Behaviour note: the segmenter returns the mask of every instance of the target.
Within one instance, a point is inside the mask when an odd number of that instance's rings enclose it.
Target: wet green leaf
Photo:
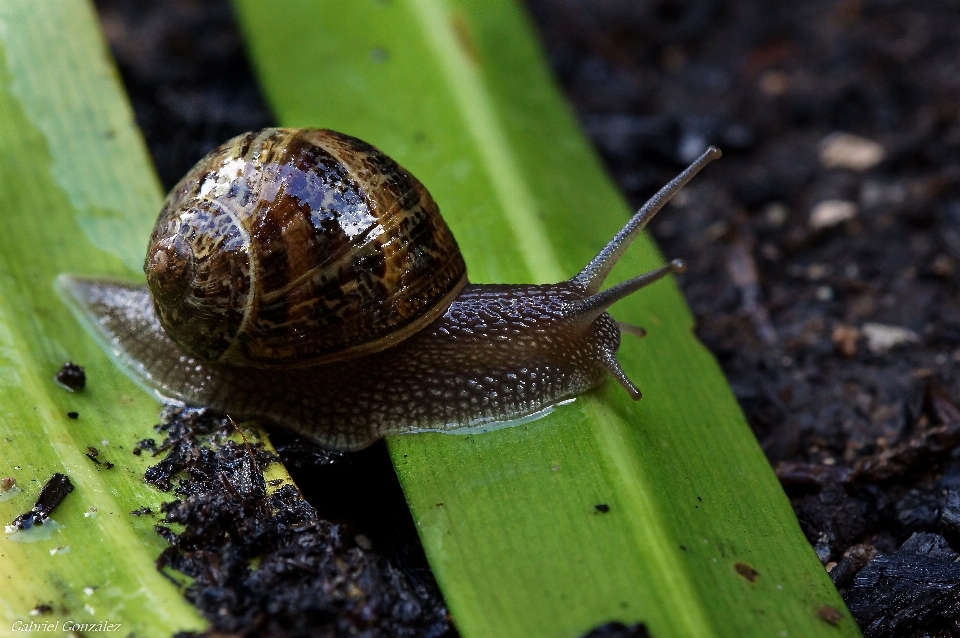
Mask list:
[[[21,492],[0,492],[0,523],[7,524],[32,505],[44,483],[56,472],[65,473],[76,487],[44,526],[0,538],[0,635],[42,635],[43,627],[24,634],[18,631],[33,622],[63,633],[69,623],[112,623],[114,635],[168,636],[179,630],[204,628],[205,623],[173,584],[156,570],[154,562],[166,544],[153,530],[164,495],[142,482],[143,470],[157,460],[131,454],[139,439],[159,437],[153,428],[160,405],[127,379],[84,331],[55,293],[54,280],[60,272],[137,277],[146,240],[160,203],[159,186],[106,51],[96,16],[83,0],[1,0],[0,5],[0,381],[0,477],[14,477]],[[86,367],[87,389],[72,394],[54,384],[53,375],[68,358]],[[148,506],[154,514],[136,517],[129,512]],[[94,446],[100,465],[85,456]],[[40,605],[50,606],[46,613],[30,615]]]
[[[625,338],[619,360],[646,396],[636,404],[613,382],[532,424],[474,436],[427,434],[390,439],[390,450],[430,561],[463,636],[576,636],[605,621],[645,622],[653,636],[856,636],[859,632],[799,528],[791,508],[745,421],[714,359],[693,336],[691,316],[675,286],[665,281],[616,306],[613,315],[648,328],[647,339]],[[236,0],[254,61],[269,100],[283,126],[329,126],[377,144],[414,173],[431,190],[461,244],[474,282],[556,281],[574,275],[627,219],[628,211],[582,135],[552,81],[525,15],[509,0],[286,0],[268,3]],[[661,263],[653,245],[643,238],[614,272],[616,280]],[[826,624],[817,613],[824,604],[843,611],[839,627]]]

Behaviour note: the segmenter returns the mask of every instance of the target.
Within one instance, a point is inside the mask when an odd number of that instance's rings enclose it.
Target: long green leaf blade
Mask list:
[[[614,315],[650,329],[643,343],[627,338],[619,354],[625,368],[646,394],[636,405],[612,383],[535,423],[476,436],[420,435],[391,439],[390,450],[430,560],[461,633],[466,636],[574,636],[605,620],[644,621],[654,636],[774,636],[859,635],[848,614],[833,628],[817,614],[822,605],[845,608],[799,529],[788,502],[746,424],[714,360],[692,336],[692,319],[675,286],[663,283],[617,306]],[[270,101],[284,126],[328,126],[369,140],[396,158],[430,188],[462,246],[474,282],[548,281],[573,276],[626,219],[627,210],[575,125],[551,81],[524,16],[509,0],[363,2],[287,0],[277,3],[236,0],[254,59]],[[644,238],[616,270],[615,279],[640,272],[660,263],[654,247]],[[599,513],[595,504],[608,504],[610,513]]]
[[[5,524],[32,505],[43,483],[55,472],[66,473],[77,488],[52,515],[57,524],[0,538],[0,635],[22,635],[29,623],[60,623],[56,631],[66,631],[66,623],[112,623],[121,635],[168,636],[180,630],[203,628],[206,623],[153,564],[166,543],[153,532],[154,516],[131,517],[130,511],[146,506],[158,513],[162,495],[141,480],[145,467],[156,460],[130,454],[138,439],[151,437],[159,405],[124,376],[81,327],[54,292],[54,280],[60,272],[135,277],[160,199],[158,184],[107,54],[93,10],[82,0],[0,1],[0,208],[4,230],[0,234],[0,477],[14,476],[23,492],[0,503],[0,522]],[[53,383],[53,375],[67,358],[85,365],[88,389],[71,395]],[[111,470],[85,456],[89,446],[97,447],[99,458],[115,464]],[[48,614],[30,615],[38,604],[52,607]],[[69,410],[80,413],[77,421],[66,417]]]

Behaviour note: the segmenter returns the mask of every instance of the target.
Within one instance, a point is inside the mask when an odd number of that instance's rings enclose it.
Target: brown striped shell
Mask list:
[[[207,361],[258,367],[310,365],[378,351],[400,342],[440,317],[466,283],[466,267],[454,238],[428,191],[418,180],[375,147],[347,135],[324,129],[263,129],[234,138],[205,156],[169,194],[151,237],[144,268],[158,318],[168,335],[187,351]]]

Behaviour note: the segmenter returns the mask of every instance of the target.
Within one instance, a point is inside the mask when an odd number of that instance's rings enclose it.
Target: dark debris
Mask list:
[[[840,611],[833,607],[828,605],[823,605],[818,610],[818,614],[823,621],[834,626],[838,625],[842,617]]]
[[[800,523],[867,637],[932,636],[954,636],[960,629],[960,578],[955,547],[960,547],[960,455],[946,441],[960,430],[960,409],[941,394],[928,392],[926,396],[940,395],[936,401],[927,401],[910,425],[911,437],[886,450],[860,457],[854,467],[809,465],[793,462],[778,464],[777,473],[792,499]]]
[[[112,462],[100,459],[99,456],[100,453],[98,449],[92,446],[88,446],[87,452],[83,454],[97,465],[109,470],[114,468],[115,466]]]
[[[877,555],[876,549],[868,545],[859,544],[849,548],[837,562],[829,573],[832,581],[838,587],[844,587],[850,584],[850,580],[871,560]]]
[[[354,455],[343,452],[326,449],[314,443],[300,437],[287,435],[274,436],[274,444],[286,467],[292,471],[313,470],[333,467],[342,468],[352,463]]]
[[[743,562],[737,562],[734,566],[736,573],[751,583],[755,582],[759,576],[759,574],[750,564]]]
[[[10,523],[10,527],[20,530],[28,529],[36,525],[43,525],[53,510],[75,489],[69,478],[61,473],[54,473],[43,487],[32,509],[20,515]]]
[[[165,523],[182,523],[184,531],[176,534],[166,525],[157,525],[157,532],[172,544],[158,559],[158,569],[171,568],[195,578],[185,594],[211,621],[214,631],[244,636],[456,636],[429,570],[405,568],[361,546],[342,526],[319,518],[317,511],[288,483],[269,495],[261,471],[276,458],[259,447],[223,439],[233,429],[230,421],[203,410],[167,409],[161,429],[168,434],[160,449],[167,451],[164,459],[147,471],[149,481],[181,497],[162,506]],[[256,570],[249,566],[253,559],[259,560]],[[215,447],[204,444],[212,437]]]
[[[595,628],[589,632],[583,635],[583,638],[650,638],[650,634],[643,623],[639,623],[629,626],[619,622],[610,622]]]
[[[54,378],[59,385],[71,392],[80,391],[84,389],[86,384],[86,378],[84,368],[70,361],[66,361],[56,374]]]
[[[960,563],[956,563],[958,557],[943,538],[933,534],[916,534],[903,544],[899,550],[890,554],[880,553],[861,570],[852,587],[846,594],[846,601],[867,638],[920,635],[953,636],[960,634]]]
[[[132,453],[138,456],[141,455],[144,450],[152,455],[150,456],[155,456],[159,454],[159,450],[156,443],[155,439],[151,438],[146,438],[140,440],[134,448],[133,447]]]

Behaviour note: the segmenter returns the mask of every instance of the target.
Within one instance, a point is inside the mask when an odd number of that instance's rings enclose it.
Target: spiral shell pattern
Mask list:
[[[166,199],[150,242],[144,267],[159,321],[170,336],[187,351],[207,361],[261,367],[310,365],[382,350],[417,332],[441,315],[466,283],[466,268],[454,238],[428,191],[418,180],[375,147],[347,135],[324,129],[263,129],[234,138],[205,156],[181,181]]]

